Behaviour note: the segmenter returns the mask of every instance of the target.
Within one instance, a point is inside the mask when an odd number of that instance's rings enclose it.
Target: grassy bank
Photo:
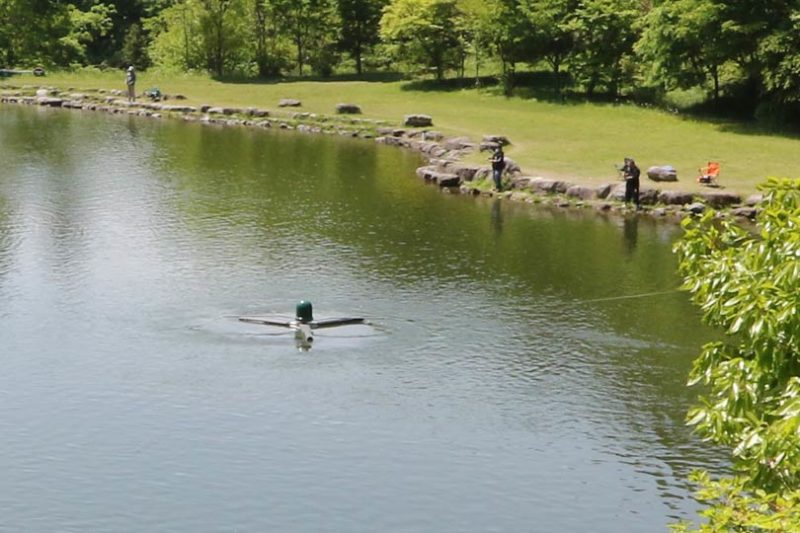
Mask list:
[[[799,177],[798,158],[800,139],[786,136],[766,135],[741,123],[700,121],[662,111],[629,105],[597,104],[559,104],[520,98],[507,98],[497,95],[495,90],[431,90],[429,86],[399,81],[347,81],[221,82],[202,76],[161,75],[140,73],[138,91],[156,86],[168,94],[184,94],[190,104],[208,104],[275,109],[280,98],[297,98],[303,101],[302,111],[331,114],[337,102],[360,104],[366,118],[384,119],[400,123],[404,114],[423,113],[433,116],[435,129],[449,135],[464,135],[478,141],[485,134],[505,134],[513,143],[506,154],[519,162],[526,174],[569,179],[574,182],[601,183],[618,178],[613,165],[626,156],[633,156],[644,170],[651,165],[671,164],[677,168],[680,182],[656,185],[663,189],[700,190],[694,179],[697,168],[709,160],[721,161],[722,167],[720,181],[727,190],[748,194],[768,176]],[[107,88],[124,88],[123,72],[103,73],[51,73],[47,77],[19,76],[4,80],[0,85],[44,84],[64,89]],[[485,160],[485,155],[476,155],[475,161]]]

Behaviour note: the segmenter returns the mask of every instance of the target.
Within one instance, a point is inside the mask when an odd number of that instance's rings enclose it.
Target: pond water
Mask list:
[[[680,232],[673,226],[442,194],[413,176],[419,160],[411,153],[362,141],[49,110],[0,107],[0,441],[0,531],[438,531],[558,531],[627,532],[662,531],[675,519],[695,517],[686,475],[696,466],[721,469],[720,454],[700,443],[682,423],[695,394],[684,386],[692,358],[711,336],[678,286],[671,244]],[[237,315],[291,315],[299,299],[312,300],[317,317],[366,316],[373,325],[320,331],[310,351],[299,350],[291,334],[235,321]],[[631,300],[609,298],[660,292]]]

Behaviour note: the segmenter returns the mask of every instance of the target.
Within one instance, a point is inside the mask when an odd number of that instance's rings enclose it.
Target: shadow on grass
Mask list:
[[[574,104],[582,104],[588,102],[602,104],[613,104],[626,103],[628,99],[603,93],[597,93],[590,96],[578,90],[569,74],[561,72],[557,77],[552,71],[523,71],[516,73],[511,96],[504,94],[504,88],[500,80],[500,76],[495,75],[475,77],[449,78],[443,80],[429,79],[419,79],[407,82],[401,85],[401,90],[406,91],[439,92],[454,92],[466,90],[485,90],[497,96],[505,96],[522,99],[569,105]]]
[[[493,87],[498,85],[498,79],[494,76],[483,76],[479,77],[468,77],[446,78],[442,80],[432,79],[416,79],[405,83],[401,85],[401,91],[438,92],[453,92],[468,89],[473,89],[485,87]]]
[[[374,73],[365,73],[361,75],[353,74],[343,74],[328,76],[286,76],[271,78],[257,78],[241,76],[230,76],[214,77],[213,79],[222,83],[258,85],[267,85],[288,84],[302,82],[315,82],[322,83],[358,81],[376,83],[391,83],[401,81],[406,78],[402,73],[394,72],[376,72]]]
[[[561,105],[577,105],[589,103],[600,105],[631,105],[674,112],[677,117],[683,120],[713,124],[719,131],[744,135],[781,137],[794,140],[800,139],[800,107],[789,112],[771,112],[766,119],[756,120],[757,110],[749,100],[741,95],[723,98],[715,103],[709,100],[678,109],[668,107],[654,94],[642,89],[624,97],[601,92],[589,96],[577,85],[568,73],[563,72],[556,76],[552,71],[542,70],[516,72],[511,97]],[[407,80],[399,86],[403,92],[439,92],[444,93],[474,90],[481,90],[497,96],[506,96],[499,75],[486,75],[478,77],[453,77],[440,80],[433,78],[409,79],[403,72],[370,72],[362,74],[338,74],[326,77],[320,76],[287,76],[272,78],[257,78],[241,76],[226,76],[213,78],[222,83],[249,85],[272,85],[305,82],[327,83],[356,81],[374,83],[395,83]]]
[[[775,109],[770,113],[760,113],[758,108],[738,97],[724,97],[716,102],[709,100],[681,109],[677,115],[684,120],[712,124],[721,132],[752,136],[778,137],[794,140],[800,139],[800,108],[785,108]]]
[[[592,104],[613,106],[620,105],[633,105],[641,108],[674,112],[677,117],[683,120],[714,125],[719,131],[751,136],[778,137],[795,140],[800,139],[800,105],[784,107],[755,106],[746,93],[736,92],[715,102],[707,100],[679,109],[673,109],[661,102],[655,92],[646,88],[638,88],[630,94],[622,96],[603,92],[587,95],[574,81],[568,73],[560,73],[557,77],[550,71],[524,71],[517,73],[512,97],[562,105]],[[402,90],[438,91],[447,92],[479,88],[504,97],[503,88],[497,76],[485,76],[480,78],[454,78],[441,81],[430,79],[413,81],[402,85]]]

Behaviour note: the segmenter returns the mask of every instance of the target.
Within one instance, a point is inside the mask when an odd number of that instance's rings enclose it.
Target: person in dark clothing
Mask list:
[[[497,191],[502,191],[502,174],[505,167],[506,166],[502,146],[498,146],[491,159],[494,184]]]
[[[625,190],[625,202],[629,204],[632,200],[638,210],[640,207],[639,193],[640,183],[640,170],[632,158],[625,158],[623,167],[622,168],[623,177],[626,185]]]
[[[126,80],[128,101],[131,102],[135,101],[135,91],[136,75],[134,67],[132,65],[127,68],[126,74]]]

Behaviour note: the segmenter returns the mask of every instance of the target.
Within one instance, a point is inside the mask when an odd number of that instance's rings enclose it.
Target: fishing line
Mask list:
[[[314,337],[326,338],[331,339],[348,339],[365,338],[369,338],[384,337],[384,335],[372,334],[350,335],[340,335],[319,333],[315,333]]]
[[[664,295],[679,292],[683,289],[678,288],[664,291],[651,292],[632,295],[627,295],[587,300],[583,300],[582,303],[590,303],[611,301],[620,300],[642,298],[652,296]]]

